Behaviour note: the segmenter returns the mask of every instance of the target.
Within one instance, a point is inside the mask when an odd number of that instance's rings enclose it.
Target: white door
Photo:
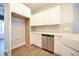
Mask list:
[[[12,34],[11,39],[11,47],[14,48],[15,48],[24,44],[25,44],[25,20],[18,18],[12,16],[11,31],[11,36]]]

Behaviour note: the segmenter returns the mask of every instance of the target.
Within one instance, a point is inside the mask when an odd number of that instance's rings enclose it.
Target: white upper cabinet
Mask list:
[[[43,13],[45,14],[44,17],[44,24],[51,25],[56,24],[60,24],[60,6],[56,6],[58,7],[54,7],[50,9],[49,9]]]
[[[60,5],[61,7],[61,23],[73,23],[74,16],[73,15],[73,4],[62,4]]]
[[[43,25],[47,25],[60,24],[60,6],[56,6],[56,7],[51,8],[36,14],[32,15],[31,22],[31,26],[36,26]]]
[[[31,20],[31,24],[32,26],[36,26],[43,25],[43,18],[44,18],[42,14],[40,13],[38,14],[32,15]]]
[[[13,3],[10,4],[11,12],[14,12],[20,15],[22,15],[26,17],[31,17],[31,12],[30,8],[29,8],[26,6],[22,4],[18,3],[19,4]]]

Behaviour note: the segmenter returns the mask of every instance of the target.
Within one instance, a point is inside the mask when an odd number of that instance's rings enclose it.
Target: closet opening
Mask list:
[[[23,16],[13,12],[11,12],[11,50],[15,49],[23,45],[28,45],[29,47],[30,43],[30,18]]]
[[[0,2],[0,56],[4,56],[4,4],[1,4]]]

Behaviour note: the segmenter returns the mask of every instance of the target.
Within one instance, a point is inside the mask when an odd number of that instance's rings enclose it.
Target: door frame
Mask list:
[[[26,45],[30,45],[30,18],[28,17],[26,17],[22,15],[18,14],[14,12],[11,12],[11,16],[13,16],[17,18],[19,18],[25,20],[25,43]]]

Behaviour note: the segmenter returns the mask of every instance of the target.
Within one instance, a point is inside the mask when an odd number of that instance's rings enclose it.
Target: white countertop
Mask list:
[[[79,41],[79,34],[71,34],[59,33],[54,33],[42,32],[31,32],[31,33],[44,34],[53,35],[57,36],[61,36],[61,37],[70,39]]]

